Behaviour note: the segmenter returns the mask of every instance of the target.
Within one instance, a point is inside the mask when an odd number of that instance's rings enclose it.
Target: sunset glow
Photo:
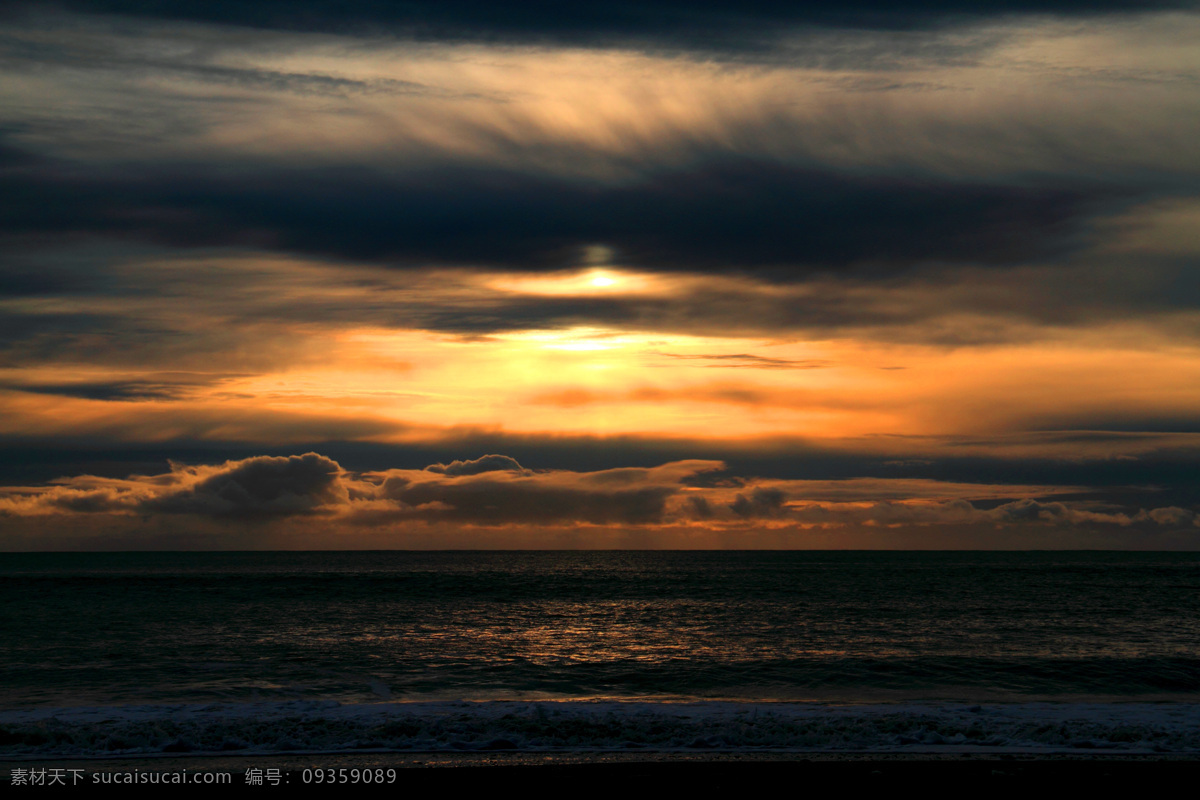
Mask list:
[[[190,531],[187,547],[622,546],[779,547],[1197,547],[1200,506],[1194,479],[1200,451],[1200,139],[1200,15],[1187,3],[1133,11],[963,15],[943,24],[823,16],[689,39],[687,32],[505,28],[503,35],[445,23],[454,35],[352,25],[328,29],[169,13],[85,14],[26,6],[7,14],[0,84],[3,202],[0,379],[0,548],[170,548],[172,530]],[[208,479],[240,487],[200,503]],[[579,511],[544,511],[568,496]]]

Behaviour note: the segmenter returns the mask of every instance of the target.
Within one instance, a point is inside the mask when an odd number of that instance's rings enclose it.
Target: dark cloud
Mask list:
[[[645,526],[701,524],[726,529],[760,525],[832,528],[867,526],[1107,526],[1190,530],[1200,525],[1194,509],[1171,505],[1124,508],[1096,501],[1019,496],[1036,491],[1057,493],[1055,487],[995,486],[885,479],[772,482],[746,476],[744,490],[735,493],[726,485],[696,486],[691,478],[701,472],[727,473],[727,465],[714,461],[680,461],[649,468],[624,468],[588,472],[491,470],[474,474],[449,475],[421,469],[352,474],[328,457],[309,452],[302,456],[258,456],[214,466],[173,466],[170,473],[114,479],[83,475],[39,487],[0,487],[0,514],[8,518],[71,514],[183,514],[202,518],[259,520],[322,515],[362,526],[462,523],[474,526],[625,525]],[[977,506],[965,498],[976,496],[985,501]]]
[[[124,333],[131,334],[131,339],[138,336],[128,318],[118,313],[93,313],[85,310],[46,312],[36,309],[23,313],[15,309],[10,313],[0,314],[0,366],[5,366],[51,359],[61,355],[64,351],[85,354],[96,351],[111,352],[107,346]],[[0,264],[0,276],[4,276],[4,268]]]
[[[697,519],[704,520],[713,518],[715,513],[707,499],[703,496],[693,495],[687,498],[687,502],[691,516]]]
[[[242,69],[209,65],[191,65],[145,60],[105,61],[105,66],[120,67],[149,67],[160,73],[174,73],[177,78],[190,78],[213,83],[259,89],[272,92],[337,96],[353,94],[445,95],[437,89],[415,82],[391,79],[358,80],[315,73],[299,73],[257,69]]]
[[[45,158],[21,148],[12,146],[0,138],[0,170],[8,170],[26,168],[46,163]]]
[[[902,274],[869,278],[853,267],[837,277],[794,269],[795,282],[715,275],[658,275],[661,291],[607,291],[590,296],[543,296],[493,288],[492,280],[505,278],[474,270],[397,270],[379,265],[284,261],[269,253],[189,252],[129,253],[124,263],[92,262],[47,246],[24,252],[16,245],[0,249],[0,298],[8,287],[3,278],[12,265],[20,275],[46,278],[42,290],[25,281],[0,316],[0,366],[88,363],[130,373],[156,367],[205,371],[214,363],[243,372],[270,371],[322,346],[322,334],[365,325],[390,329],[423,329],[469,336],[533,329],[593,328],[762,338],[861,338],[871,341],[959,346],[1039,342],[1060,337],[1064,327],[1108,326],[1114,318],[1137,320],[1177,342],[1200,340],[1200,285],[1194,265],[1172,258],[1169,263],[1134,255],[1119,269],[1087,252],[1069,261],[1035,267],[916,267]],[[778,371],[840,366],[813,359],[782,359],[749,350],[732,354],[683,354],[661,350],[652,342],[637,358],[641,367],[704,367],[711,373]],[[1067,413],[1033,419],[1031,428],[1196,431],[1198,421],[1177,413],[1170,418],[1125,418],[1116,410],[1110,414]],[[563,393],[561,385],[540,392],[558,404],[577,405],[628,396],[628,390]],[[750,402],[752,395],[726,393],[725,401]],[[901,367],[882,361],[881,370]],[[561,275],[578,281],[577,271]],[[162,269],[177,258],[179,267]]]
[[[22,490],[6,504],[0,502],[0,511],[18,514],[57,511],[88,513],[185,514],[217,517],[263,518],[309,514],[345,504],[350,499],[341,468],[336,462],[315,453],[282,457],[259,456],[215,466],[186,466],[173,464],[171,472],[157,475],[135,475],[125,479],[108,479],[88,475],[65,479],[41,491]]]
[[[229,0],[177,2],[173,0],[59,0],[62,7],[89,13],[107,13],[301,31],[345,31],[408,36],[423,40],[590,45],[626,45],[672,49],[753,50],[769,46],[788,30],[811,26],[901,30],[935,27],[963,21],[1023,14],[1071,16],[1134,12],[1193,7],[1187,0],[1095,0],[1086,3],[1069,0],[993,0],[984,4],[957,0],[856,0],[848,2],[756,0],[692,2],[688,0],[657,0],[653,2],[599,2],[595,0],[566,4],[536,0],[492,2],[485,0],[447,0],[407,2],[310,0],[246,3]]]
[[[1153,433],[1110,435],[1084,431],[1024,434],[1000,440],[974,439],[972,444],[986,455],[940,437],[914,437],[897,441],[861,440],[831,444],[783,436],[743,442],[687,440],[641,436],[538,435],[484,431],[451,431],[428,443],[392,444],[332,438],[302,439],[294,434],[276,446],[218,438],[207,440],[176,436],[137,445],[121,439],[121,432],[72,437],[71,441],[10,435],[0,442],[0,483],[45,482],[64,475],[89,473],[115,478],[135,472],[149,473],[170,459],[199,463],[235,461],[266,453],[281,456],[301,450],[318,450],[353,471],[384,471],[400,466],[420,474],[426,464],[451,461],[452,454],[502,452],[522,464],[536,464],[539,469],[591,472],[634,466],[641,468],[691,459],[717,459],[729,465],[726,473],[707,472],[680,479],[685,486],[740,488],[745,474],[783,480],[846,479],[864,477],[920,479],[996,484],[1043,484],[1093,487],[1097,495],[1137,503],[1149,493],[1163,500],[1154,505],[1200,505],[1200,439]],[[1082,457],[1083,447],[1100,443],[1111,446],[1113,454],[1131,452],[1137,455]],[[1042,455],[1025,452],[1034,445],[1045,449]]]
[[[0,40],[0,66],[16,72],[37,72],[49,65],[93,71],[112,70],[131,75],[153,73],[158,80],[205,82],[214,87],[227,86],[302,95],[337,96],[372,94],[445,96],[462,96],[417,82],[386,78],[357,79],[314,72],[297,72],[203,62],[216,53],[212,40],[180,38],[180,46],[148,52],[130,52],[127,39],[102,40],[77,34],[89,27],[84,23],[80,25],[64,25],[58,29],[61,34],[51,44],[40,38],[14,37]],[[0,168],[27,161],[27,157],[7,150],[0,144]],[[109,33],[128,33],[128,26],[99,27]]]
[[[559,269],[577,264],[583,248],[598,241],[613,249],[621,264],[649,269],[752,270],[783,280],[856,263],[876,272],[893,272],[931,261],[1006,264],[1066,252],[1084,243],[1090,217],[1131,196],[1129,189],[984,183],[844,174],[752,159],[723,157],[700,161],[688,168],[647,172],[639,180],[618,184],[451,164],[392,175],[351,168],[275,169],[187,169],[179,166],[109,170],[62,164],[0,172],[0,233],[15,235],[104,234],[178,246],[251,246],[405,266],[453,265],[494,266],[520,270]]]
[[[651,486],[614,489],[600,486],[554,485],[534,479],[527,481],[499,481],[482,478],[450,483],[428,482],[397,487],[388,493],[388,498],[414,508],[413,516],[431,520],[453,520],[487,524],[575,521],[597,524],[624,523],[654,523],[662,520],[667,498],[679,491],[677,486]]]
[[[1149,513],[1139,509],[1135,514],[1123,513],[1120,509],[1108,508],[1097,510],[1075,507],[1063,502],[1044,502],[1030,497],[1000,505],[987,512],[987,518],[1003,523],[1038,522],[1058,524],[1103,524],[1128,525],[1140,522],[1151,521],[1162,525],[1175,526],[1190,524],[1192,517],[1178,513],[1185,510],[1172,507],[1156,509]]]
[[[523,474],[529,474],[515,459],[504,455],[491,454],[472,460],[455,460],[448,464],[435,464],[425,467],[425,471],[453,476],[472,475],[495,471],[510,471]]]
[[[734,502],[730,504],[731,510],[741,518],[766,518],[782,516],[784,511],[787,494],[778,488],[763,488],[759,487],[748,496],[739,493]]]
[[[223,515],[296,514],[309,513],[322,507],[345,502],[347,494],[340,481],[341,469],[337,462],[314,452],[299,456],[277,457],[258,457],[231,464],[213,474],[207,475],[185,490],[167,493],[145,502],[143,507],[147,510],[174,513],[194,513]]]
[[[1099,436],[1109,433],[1113,434],[1150,432],[1159,433],[1200,433],[1200,414],[1150,416],[1130,414],[1123,416],[1116,416],[1110,412],[1094,413],[1068,413],[1060,414],[1058,419],[1046,419],[1038,427],[1045,430],[1059,430],[1070,431],[1087,430],[1091,436]]]
[[[64,279],[60,276],[52,273],[43,273],[23,271],[17,268],[8,268],[3,271],[3,282],[0,286],[0,296],[15,297],[60,294],[76,289],[77,285]]]
[[[683,481],[694,474],[722,468],[719,462],[696,460],[670,463],[650,468],[622,468],[586,472],[564,471],[533,472],[521,469],[514,458],[494,454],[474,461],[453,462],[461,465],[457,474],[437,471],[438,478],[430,478],[428,469],[420,473],[388,472],[378,491],[381,497],[399,504],[398,513],[404,517],[432,521],[460,521],[487,525],[521,523],[582,522],[592,524],[652,524],[662,522],[667,511],[667,500],[683,490]]]
[[[118,382],[98,382],[58,384],[34,384],[0,385],[0,388],[13,389],[24,392],[53,395],[92,400],[117,401],[174,400],[186,395],[188,390],[183,387],[134,381]]]
[[[0,490],[0,514],[23,515],[59,512],[146,514],[187,514],[214,517],[262,518],[342,512],[369,522],[404,521],[458,521],[484,525],[577,522],[596,524],[648,524],[663,521],[667,499],[682,490],[681,479],[701,471],[720,468],[719,462],[681,462],[648,469],[631,468],[583,473],[560,471],[540,473],[508,468],[516,460],[500,454],[458,463],[460,471],[453,473],[425,470],[393,470],[356,477],[346,473],[336,461],[313,452],[298,456],[256,456],[215,466],[185,466],[173,463],[171,473],[115,479],[87,475],[64,479],[44,488]]]
[[[167,401],[183,399],[194,393],[197,388],[217,384],[233,376],[218,374],[207,375],[203,374],[169,373],[136,380],[81,381],[66,383],[38,383],[0,382],[0,389],[100,401]]]
[[[1194,524],[1197,515],[1193,511],[1177,507],[1160,507],[1152,510],[1148,512],[1148,516],[1156,522],[1165,526],[1177,526],[1181,527],[1190,524]]]
[[[78,296],[109,295],[120,292],[126,288],[118,276],[121,265],[140,258],[153,257],[145,247],[127,242],[111,242],[98,238],[71,241],[55,240],[34,236],[26,237],[17,234],[6,243],[0,243],[0,299],[54,295],[61,296]],[[23,315],[23,320],[19,325],[9,317],[0,316],[0,336],[7,337],[31,327],[30,318],[36,316],[46,329],[61,333],[66,331],[65,327],[55,328],[56,323],[62,324],[64,315],[42,310],[34,314]],[[91,318],[110,326],[120,321],[114,314],[104,314],[88,309]],[[4,180],[2,167],[0,167],[0,183]],[[161,249],[152,255],[163,256]],[[143,291],[149,288],[142,282]]]
[[[990,268],[906,267],[900,264],[853,265],[836,278],[815,273],[819,266],[798,266],[790,270],[761,269],[756,274],[775,289],[765,293],[760,286],[690,285],[670,297],[638,294],[585,297],[497,297],[480,304],[431,303],[405,311],[408,324],[463,334],[589,326],[680,332],[704,336],[719,333],[826,337],[832,334],[956,346],[1041,340],[1050,328],[1109,324],[1114,317],[1139,317],[1148,323],[1170,327],[1174,338],[1193,340],[1200,332],[1196,319],[1170,313],[1194,310],[1200,303],[1200,287],[1189,275],[1196,273],[1194,265],[1137,257],[1137,269],[1096,266],[1097,256],[1086,253],[1034,269],[995,270]],[[704,366],[755,368],[813,368],[825,365],[809,361],[788,364],[732,359],[725,362],[710,361]],[[782,285],[785,279],[793,279],[796,292]],[[898,365],[880,365],[885,371],[905,368]],[[665,359],[670,355],[650,352],[649,356]],[[1062,422],[1048,420],[1045,428]]]

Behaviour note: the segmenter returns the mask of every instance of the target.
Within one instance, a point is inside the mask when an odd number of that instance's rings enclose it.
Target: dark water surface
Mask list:
[[[865,700],[927,698],[951,700],[1102,697],[1200,699],[1200,553],[566,552],[498,553],[326,552],[314,553],[0,554],[0,697],[4,706],[315,699],[361,702],[383,699],[690,698]]]

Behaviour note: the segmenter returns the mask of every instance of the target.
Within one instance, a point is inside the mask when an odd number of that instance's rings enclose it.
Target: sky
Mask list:
[[[1200,29],[1199,3],[1060,0],[777,2],[218,2],[104,0],[0,5],[0,550],[547,548],[1200,549]]]

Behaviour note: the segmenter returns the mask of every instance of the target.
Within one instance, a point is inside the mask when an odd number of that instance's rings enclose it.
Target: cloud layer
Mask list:
[[[986,540],[997,546],[1195,546],[1200,440],[1200,139],[1200,9],[1195,2],[944,2],[575,4],[311,2],[258,4],[65,0],[57,4],[8,3],[0,16],[0,464],[4,523],[27,548],[76,528],[103,542],[178,544],[176,528],[221,546],[328,546],[420,531],[420,546],[440,546],[467,529],[482,546],[541,546],[531,532],[555,530],[553,545],[712,546],[868,543],[955,547]]]
[[[249,5],[223,2],[172,2],[165,0],[64,0],[60,5],[74,10],[291,30],[382,30],[423,40],[602,45],[630,44],[688,50],[757,50],[777,43],[786,31],[809,26],[890,29],[924,28],[1018,14],[1075,16],[1102,13],[1116,14],[1192,7],[1188,0],[1105,0],[1089,2],[1066,0],[993,0],[989,3],[867,0],[830,4],[816,0],[793,2],[758,0],[694,3],[681,0],[657,0],[651,3],[577,1],[568,7],[552,2],[487,2],[483,0],[440,0],[436,2],[383,3],[366,0],[343,2],[304,0],[281,6],[273,3]]]
[[[495,454],[426,468],[350,473],[325,456],[309,453],[290,457],[260,456],[217,465],[173,466],[169,473],[113,479],[82,476],[39,487],[10,487],[0,492],[0,513],[8,517],[49,517],[48,536],[78,515],[183,515],[264,525],[277,518],[323,518],[330,543],[350,531],[366,528],[408,529],[443,524],[530,531],[550,526],[697,528],[730,532],[770,529],[793,534],[795,546],[804,546],[807,531],[950,526],[965,528],[1053,527],[1190,530],[1200,526],[1197,510],[1183,507],[1121,508],[1092,499],[1053,500],[1054,495],[1081,495],[1078,487],[959,484],[918,479],[860,479],[841,481],[782,481],[729,475],[726,464],[716,461],[681,461],[650,468],[621,468],[587,472],[525,469],[513,458]]]

